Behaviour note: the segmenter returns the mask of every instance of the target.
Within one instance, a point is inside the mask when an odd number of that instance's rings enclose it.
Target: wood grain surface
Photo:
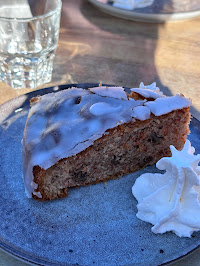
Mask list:
[[[138,87],[142,80],[146,85],[155,81],[162,91],[168,95],[174,95],[178,93],[182,93],[187,97],[191,98],[193,103],[191,110],[193,116],[200,120],[200,17],[187,21],[162,24],[155,24],[136,22],[116,18],[103,13],[90,4],[87,0],[63,0],[62,14],[61,19],[60,37],[55,59],[52,82],[41,87],[54,86],[67,83],[100,83],[100,82],[128,87]],[[0,82],[0,104],[13,98],[31,91],[28,89],[15,90],[5,84]],[[200,249],[193,253],[179,262],[174,263],[173,265],[200,265]],[[5,265],[27,265],[25,264],[0,251],[0,266]]]

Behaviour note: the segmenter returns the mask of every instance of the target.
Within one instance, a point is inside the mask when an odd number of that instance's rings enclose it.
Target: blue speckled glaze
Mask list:
[[[136,178],[144,172],[156,172],[155,165],[122,178],[95,185],[69,190],[69,197],[49,202],[40,202],[26,197],[22,178],[21,141],[24,127],[29,109],[29,99],[37,95],[52,92],[53,88],[32,92],[14,99],[0,106],[0,232],[0,248],[26,261],[42,265],[115,265],[160,265],[171,261],[183,256],[200,245],[200,232],[194,234],[192,238],[180,238],[171,232],[161,235],[156,235],[151,232],[151,225],[136,218],[136,201],[132,195],[131,190]],[[200,122],[193,117],[191,124],[191,133],[189,138],[196,151],[200,154],[200,143],[199,139],[200,129]],[[95,84],[80,84],[77,86],[86,88]],[[73,85],[63,85],[60,89],[66,88]]]

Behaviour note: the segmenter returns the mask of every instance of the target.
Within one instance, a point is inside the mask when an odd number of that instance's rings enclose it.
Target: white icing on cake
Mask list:
[[[91,106],[89,110],[90,110],[90,111],[93,115],[98,116],[111,113],[120,111],[121,107],[122,106],[114,107],[111,105],[107,103],[101,102],[98,103],[96,103]]]
[[[163,174],[156,173],[158,174],[147,173],[140,176],[136,181],[132,189],[132,192],[138,202],[138,211],[137,216],[138,218],[154,225],[152,228],[152,232],[156,233],[164,233],[168,231],[172,231],[180,237],[190,237],[193,232],[200,230],[200,166],[197,165],[200,161],[200,155],[194,155],[195,149],[191,147],[191,143],[187,140],[184,147],[181,152],[177,150],[172,146],[170,146],[172,157],[165,157],[158,161],[156,165],[158,169],[167,171]]]
[[[40,193],[35,193],[34,190],[37,186],[33,181],[33,166],[37,165],[44,169],[47,169],[59,161],[60,159],[72,156],[84,150],[91,145],[104,134],[108,134],[109,130],[120,124],[136,121],[134,119],[143,120],[150,118],[150,110],[154,111],[155,108],[147,104],[146,99],[140,100],[128,99],[127,94],[122,87],[103,87],[92,88],[88,90],[73,88],[49,94],[39,97],[37,101],[32,103],[24,133],[23,140],[23,176],[27,194],[30,198],[32,193],[40,197]],[[176,101],[176,108],[188,107],[188,101],[182,96],[179,105]],[[173,106],[168,107],[169,112],[173,110]],[[157,103],[157,108],[160,108],[160,104]],[[164,100],[168,99],[165,96]]]
[[[130,90],[141,95],[146,98],[151,98],[155,99],[163,97],[165,97],[158,87],[156,87],[156,83],[155,82],[150,85],[146,85],[146,87],[143,82],[142,82],[139,87],[140,88],[133,88]]]
[[[88,89],[92,92],[97,94],[101,96],[109,97],[119,99],[129,100],[127,98],[126,92],[125,94],[124,88],[120,87],[110,87],[103,86],[99,87],[96,87]]]
[[[148,106],[151,111],[155,116],[159,116],[165,114],[166,114],[174,110],[183,109],[181,108],[189,107],[191,104],[191,100],[185,98],[185,97],[181,95],[177,95],[175,96],[160,98],[158,98],[154,101],[150,101],[145,103],[145,106]]]
[[[137,119],[142,121],[146,120],[150,118],[151,113],[150,109],[146,106],[138,106],[134,108],[132,116]]]

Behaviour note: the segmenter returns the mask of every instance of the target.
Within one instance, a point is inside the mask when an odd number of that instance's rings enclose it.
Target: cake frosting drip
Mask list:
[[[113,128],[120,124],[127,123],[132,121],[149,119],[151,114],[156,108],[160,109],[160,103],[149,107],[147,100],[134,100],[127,95],[123,87],[106,87],[97,87],[87,90],[79,88],[73,88],[53,93],[47,94],[32,101],[32,106],[30,110],[24,132],[23,141],[23,176],[27,194],[30,198],[32,193],[40,197],[42,196],[34,191],[38,186],[33,181],[33,166],[37,165],[44,169],[46,169],[57,163],[60,159],[72,156],[84,150],[91,145],[104,134],[109,134],[108,130]],[[189,103],[187,99],[183,97],[183,103],[180,104],[180,108],[188,107]],[[155,84],[148,86],[148,90],[155,90]],[[167,109],[169,112],[173,110],[173,106]],[[167,99],[170,97],[166,97],[162,99]]]
[[[156,174],[148,173],[141,175],[136,181],[132,189],[132,192],[138,202],[137,206],[138,210],[137,217],[140,219],[153,224],[152,231],[155,233],[164,233],[168,231],[172,231],[180,237],[190,237],[193,232],[200,230],[200,166],[198,165],[200,161],[200,155],[194,155],[195,150],[191,145],[190,140],[187,140],[184,147],[181,151],[176,150],[173,146],[170,146],[172,157],[165,157],[159,160],[156,165],[158,169],[167,171],[163,174],[157,173]]]

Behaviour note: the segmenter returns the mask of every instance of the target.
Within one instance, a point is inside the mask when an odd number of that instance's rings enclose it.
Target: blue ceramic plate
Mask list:
[[[200,242],[200,232],[194,234],[192,238],[180,238],[171,232],[161,235],[156,235],[151,232],[151,225],[136,218],[136,201],[132,195],[131,190],[136,178],[143,173],[149,171],[155,172],[155,166],[149,167],[119,179],[76,189],[70,189],[68,198],[47,202],[40,202],[26,197],[22,178],[21,142],[23,131],[29,109],[29,101],[32,97],[52,92],[54,88],[49,88],[32,92],[14,99],[0,106],[0,232],[0,248],[13,255],[26,261],[41,265],[114,265],[159,265],[173,261],[187,254],[199,246]],[[191,124],[191,133],[189,138],[198,153],[200,153],[200,143],[198,138],[200,131],[200,122],[193,117]],[[86,88],[96,84],[80,84],[76,86]],[[59,90],[73,86],[71,85],[59,86]]]

